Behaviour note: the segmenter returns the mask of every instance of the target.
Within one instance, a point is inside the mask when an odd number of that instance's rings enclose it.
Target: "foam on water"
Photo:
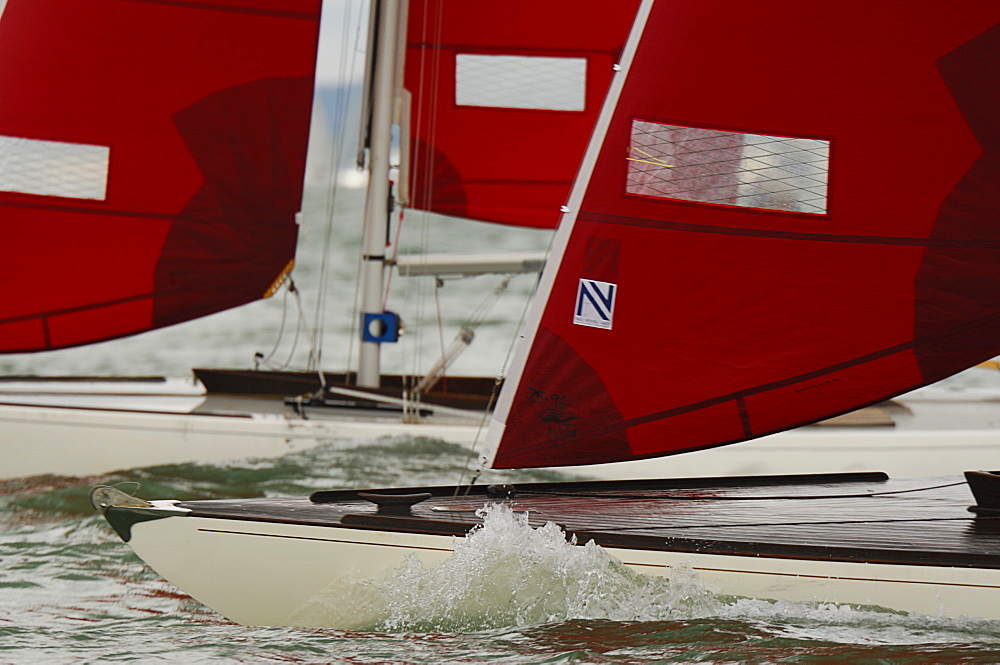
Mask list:
[[[720,620],[760,626],[770,637],[852,644],[916,644],[961,642],[971,638],[1000,644],[995,622],[904,614],[877,608],[817,603],[801,603],[720,596],[705,590],[694,570],[674,567],[670,578],[647,576],[631,570],[594,542],[577,545],[554,523],[532,526],[526,513],[516,512],[506,505],[492,505],[480,510],[485,522],[465,539],[455,538],[453,555],[438,565],[428,566],[412,555],[403,566],[378,579],[354,580],[326,589],[297,612],[294,623],[302,626],[392,632],[464,632],[513,628],[570,621],[661,622]]]
[[[593,542],[580,547],[571,543],[554,523],[531,527],[526,514],[514,512],[506,504],[483,508],[484,524],[465,538],[455,538],[453,555],[437,566],[427,567],[412,555],[403,566],[380,580],[358,580],[326,590],[296,614],[296,624],[395,631],[472,630],[552,622],[573,618],[604,618],[623,621],[643,620],[647,616],[664,616],[664,609],[682,603],[677,586],[665,580],[644,577],[627,569]]]

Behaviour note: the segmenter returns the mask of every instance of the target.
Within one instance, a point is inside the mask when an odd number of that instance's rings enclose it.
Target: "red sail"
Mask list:
[[[639,0],[515,1],[499,3],[410,0],[404,84],[412,96],[410,118],[409,205],[413,208],[477,220],[544,228],[555,228],[570,190],[623,45],[634,19]]]
[[[313,88],[320,0],[8,0],[0,21],[0,247],[4,295],[0,302],[0,352],[27,352],[80,345],[177,323],[261,298],[294,257]]]
[[[599,151],[575,221],[568,215],[556,274],[543,277],[544,309],[522,368],[511,373],[498,416],[503,433],[492,466],[506,468],[610,462],[671,454],[751,439],[857,409],[948,376],[1000,353],[1000,30],[1000,5],[993,0],[906,2],[688,1],[654,2]]]

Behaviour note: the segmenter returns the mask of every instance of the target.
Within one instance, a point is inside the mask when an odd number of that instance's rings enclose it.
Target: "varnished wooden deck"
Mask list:
[[[975,502],[963,477],[888,479],[882,474],[844,474],[840,475],[541,484],[520,485],[510,503],[516,510],[529,511],[531,523],[556,522],[581,543],[593,540],[603,546],[638,549],[879,563],[986,568],[1000,568],[1000,517],[978,516],[967,509]],[[474,511],[492,500],[484,487],[475,487],[466,495],[455,496],[455,487],[391,489],[392,493],[430,493],[432,497],[415,505],[410,516],[379,515],[374,504],[359,498],[357,491],[316,492],[311,498],[276,498],[181,502],[194,516],[315,525],[342,528],[461,535],[480,522]]]

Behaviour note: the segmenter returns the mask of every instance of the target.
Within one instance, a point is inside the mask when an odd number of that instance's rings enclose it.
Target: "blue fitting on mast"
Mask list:
[[[400,317],[395,313],[389,312],[381,313],[363,313],[362,341],[376,343],[393,343],[398,341],[401,329]]]

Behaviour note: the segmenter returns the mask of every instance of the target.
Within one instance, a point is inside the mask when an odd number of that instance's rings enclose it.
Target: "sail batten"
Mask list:
[[[1000,272],[998,122],[979,107],[995,108],[996,65],[1000,58],[1000,9],[990,2],[926,3],[917,11],[904,3],[812,5],[776,0],[751,8],[729,0],[721,3],[654,2],[602,137],[592,171],[577,180],[578,212],[563,219],[560,248],[547,263],[541,298],[494,418],[494,468],[591,464],[665,455],[733,443],[829,418],[931,383],[1000,353]]]

